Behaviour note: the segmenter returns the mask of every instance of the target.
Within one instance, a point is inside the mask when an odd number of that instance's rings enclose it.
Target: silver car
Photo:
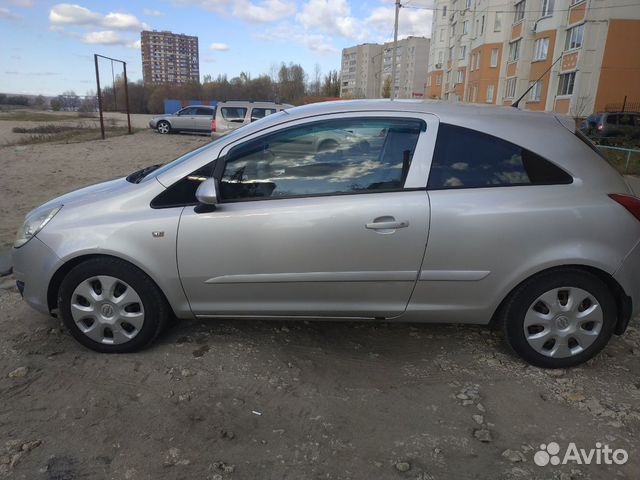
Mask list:
[[[156,130],[162,134],[184,132],[211,133],[212,129],[212,123],[216,114],[216,106],[194,105],[182,109],[173,114],[169,114],[153,117],[149,122],[149,127]]]
[[[529,363],[545,367],[568,367],[588,360],[605,346],[612,334],[622,334],[640,307],[640,203],[622,178],[578,131],[569,118],[508,108],[381,100],[328,103],[295,108],[268,116],[161,167],[151,167],[124,178],[88,187],[52,200],[29,213],[17,237],[12,257],[18,286],[26,301],[38,311],[60,315],[77,341],[100,352],[130,352],[152,343],[171,317],[208,319],[231,318],[357,319],[378,322],[450,322],[501,326],[508,344]],[[331,135],[345,139],[348,131],[367,141],[339,143],[330,149],[316,149],[314,138]]]

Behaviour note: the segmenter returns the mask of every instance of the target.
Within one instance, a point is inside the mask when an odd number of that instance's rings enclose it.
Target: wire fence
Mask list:
[[[627,175],[640,175],[640,149],[634,149],[618,147],[598,145],[598,147],[611,164],[621,173]]]

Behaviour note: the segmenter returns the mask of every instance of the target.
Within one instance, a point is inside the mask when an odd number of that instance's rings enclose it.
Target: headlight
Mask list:
[[[15,248],[19,248],[25,244],[41,230],[45,227],[45,226],[58,212],[62,208],[62,204],[33,214],[26,217],[24,222],[17,234],[14,246]]]

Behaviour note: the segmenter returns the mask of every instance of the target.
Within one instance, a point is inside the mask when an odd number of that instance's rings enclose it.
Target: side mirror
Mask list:
[[[218,180],[214,178],[208,178],[200,184],[196,191],[196,198],[201,204],[208,205],[216,205],[218,202]]]

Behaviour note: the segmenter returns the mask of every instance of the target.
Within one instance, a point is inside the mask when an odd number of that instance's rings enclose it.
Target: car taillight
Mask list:
[[[598,130],[602,130],[603,129],[603,125],[601,124],[599,124],[597,128]]]
[[[216,121],[217,120],[213,119],[211,125],[211,130],[212,132],[216,132]]]
[[[609,197],[627,209],[634,217],[640,221],[640,199],[636,197],[631,195],[617,194],[609,194]]]

